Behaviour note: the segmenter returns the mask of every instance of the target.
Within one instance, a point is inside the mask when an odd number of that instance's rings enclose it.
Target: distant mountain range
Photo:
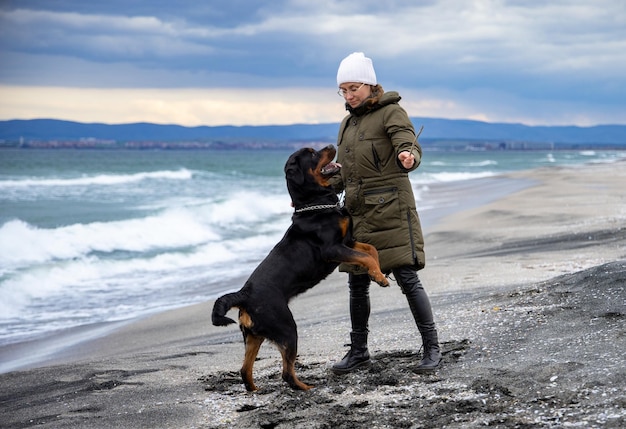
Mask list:
[[[42,141],[91,139],[121,142],[138,141],[157,141],[162,142],[219,140],[226,142],[248,139],[257,140],[312,142],[336,141],[339,123],[323,124],[304,124],[265,126],[208,126],[188,127],[177,125],[164,125],[148,123],[137,123],[113,125],[98,123],[82,123],[50,119],[0,121],[0,140],[7,142],[38,140]],[[416,127],[425,126],[420,141],[428,142],[460,140],[468,141],[564,143],[571,144],[626,146],[626,125],[601,125],[588,127],[568,126],[531,126],[516,124],[414,117],[412,120]]]

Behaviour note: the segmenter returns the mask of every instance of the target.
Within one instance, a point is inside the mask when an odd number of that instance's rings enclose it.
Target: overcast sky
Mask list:
[[[149,122],[188,125],[244,125],[339,122],[345,113],[342,100],[336,93],[336,70],[343,56],[360,50],[373,59],[378,79],[386,90],[399,90],[404,108],[413,116],[521,123],[532,125],[567,125],[626,124],[626,1],[622,0],[270,0],[105,0],[0,0],[0,120],[42,118],[111,123]]]

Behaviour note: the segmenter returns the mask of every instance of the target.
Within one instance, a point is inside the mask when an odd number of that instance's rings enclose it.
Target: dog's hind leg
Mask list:
[[[282,379],[289,384],[289,386],[296,390],[310,390],[313,386],[306,384],[299,380],[295,373],[295,363],[297,355],[297,340],[285,345],[277,345],[281,353],[283,362],[283,366]]]
[[[253,366],[261,346],[264,340],[264,337],[258,336],[251,333],[250,331],[244,330],[245,351],[245,355],[242,367],[240,373],[244,384],[247,391],[254,391],[258,390],[253,380]]]
[[[268,338],[276,345],[281,354],[283,363],[282,378],[292,388],[296,390],[308,390],[313,387],[300,381],[296,375],[295,370],[295,364],[297,356],[297,345],[298,341],[297,326],[290,309],[286,303],[283,305],[277,305],[272,309],[275,316],[276,325],[272,333],[272,337]]]

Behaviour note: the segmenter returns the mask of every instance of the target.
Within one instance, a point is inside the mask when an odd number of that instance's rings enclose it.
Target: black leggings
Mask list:
[[[392,270],[394,276],[403,293],[406,297],[420,334],[430,331],[435,330],[435,325],[430,302],[428,296],[421,283],[416,271],[412,268],[408,266],[403,266]],[[349,279],[350,301],[350,311],[352,327],[352,332],[367,332],[368,328],[368,322],[371,310],[369,295],[370,277],[366,274],[360,274],[358,275],[350,274]]]

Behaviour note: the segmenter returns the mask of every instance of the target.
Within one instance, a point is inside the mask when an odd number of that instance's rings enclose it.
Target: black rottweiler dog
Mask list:
[[[309,148],[300,149],[290,156],[285,166],[287,186],[295,211],[292,217],[292,223],[282,239],[254,271],[243,287],[237,292],[226,294],[216,300],[212,313],[212,323],[217,326],[223,326],[237,322],[225,316],[232,307],[239,308],[239,322],[245,345],[245,357],[240,372],[247,391],[257,390],[252,377],[253,365],[261,345],[266,338],[274,343],[281,353],[283,362],[282,379],[295,389],[306,390],[312,388],[297,378],[294,367],[297,354],[297,327],[288,305],[290,299],[318,284],[337,268],[340,262],[366,267],[370,277],[381,286],[390,285],[380,269],[377,250],[369,244],[357,242],[352,236],[352,221],[346,209],[339,206],[338,197],[327,180],[339,171],[340,165],[332,162],[336,153],[335,147],[330,145],[319,151]]]

